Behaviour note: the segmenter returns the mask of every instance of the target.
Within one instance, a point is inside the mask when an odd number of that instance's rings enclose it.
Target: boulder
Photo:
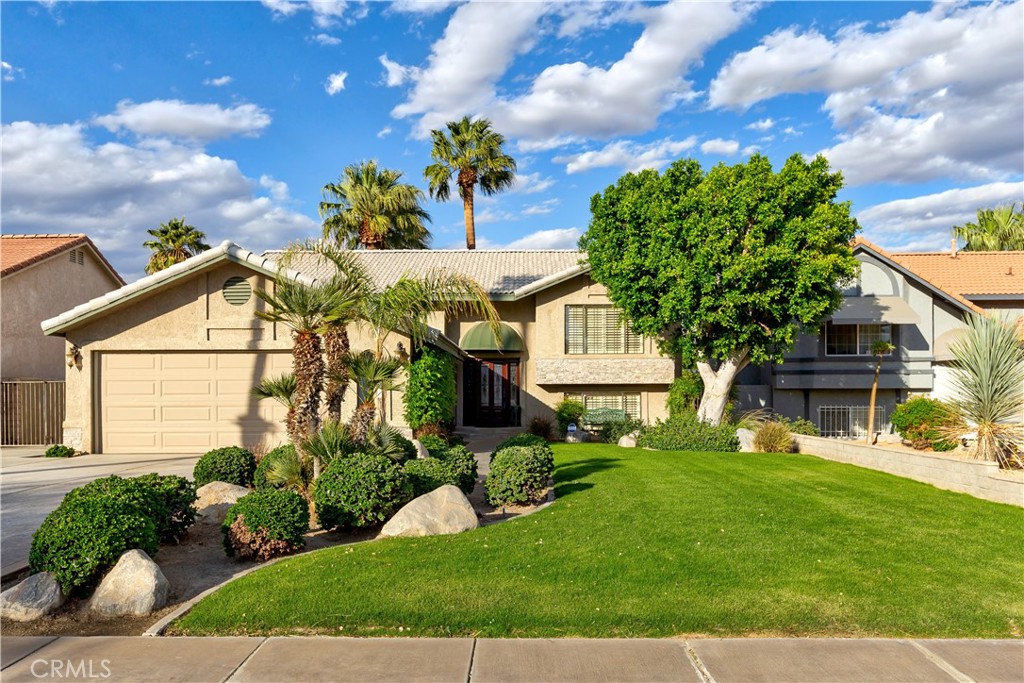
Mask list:
[[[429,453],[425,446],[417,439],[413,439],[412,442],[416,448],[417,454],[417,458],[421,459],[425,458],[430,457]]]
[[[415,499],[400,509],[385,525],[379,535],[383,537],[405,536],[412,537],[452,534],[477,528],[479,524],[476,513],[468,499],[458,487],[451,485],[446,485]]]
[[[0,619],[23,622],[34,620],[51,613],[64,603],[65,597],[59,585],[51,573],[42,572],[33,575],[11,588],[0,594]]]
[[[216,481],[200,487],[197,491],[197,500],[195,505],[197,510],[196,522],[219,525],[223,522],[230,507],[242,497],[251,492],[248,488],[224,482]]]
[[[739,441],[739,452],[755,452],[756,450],[754,443],[755,432],[749,429],[741,428],[736,430],[736,435]]]
[[[169,583],[157,564],[143,550],[133,549],[123,554],[115,565],[103,579],[90,600],[88,606],[91,611],[108,616],[146,615],[161,608],[166,604],[169,592]]]
[[[631,433],[623,436],[618,440],[618,446],[626,448],[634,448],[637,446],[637,442],[638,432],[635,431]]]

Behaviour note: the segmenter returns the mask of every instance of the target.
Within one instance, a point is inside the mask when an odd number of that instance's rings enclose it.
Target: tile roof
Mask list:
[[[422,275],[437,269],[467,275],[475,279],[492,296],[517,296],[585,271],[579,263],[586,253],[573,250],[538,250],[532,251],[494,250],[355,250],[350,253],[357,257],[372,278],[381,286],[392,284],[405,274]],[[327,264],[312,252],[296,255],[290,265],[299,271],[312,277],[322,277],[330,272]],[[282,251],[268,251],[263,254],[270,258],[279,258]]]
[[[70,249],[80,246],[88,246],[98,259],[116,281],[123,285],[124,281],[113,267],[85,234],[0,234],[0,276],[7,276]]]
[[[997,295],[1017,295],[1024,299],[1024,251],[978,252],[958,251],[955,256],[951,252],[931,253],[893,253],[890,258],[946,291],[958,294],[969,299],[974,296]]]

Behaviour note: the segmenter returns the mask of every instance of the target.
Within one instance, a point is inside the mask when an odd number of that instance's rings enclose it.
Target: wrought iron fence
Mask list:
[[[65,415],[65,381],[11,381],[0,383],[0,445],[44,445],[61,443],[63,437],[62,428]]]
[[[819,406],[818,411],[818,424],[821,435],[826,437],[855,439],[867,437],[868,406]],[[890,430],[885,406],[875,406],[874,431],[884,433]]]

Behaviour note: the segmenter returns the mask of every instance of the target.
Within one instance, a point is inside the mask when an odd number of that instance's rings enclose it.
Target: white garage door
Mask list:
[[[236,445],[249,446],[261,441],[272,446],[286,441],[284,426],[285,408],[273,400],[256,401],[251,394],[252,388],[261,378],[291,372],[291,354],[286,352],[238,353],[184,352],[160,352],[156,353],[104,353],[100,355],[100,416],[99,452],[108,453],[201,453],[214,448]]]

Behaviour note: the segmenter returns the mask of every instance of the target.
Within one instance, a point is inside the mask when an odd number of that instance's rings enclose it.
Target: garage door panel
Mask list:
[[[215,447],[235,445],[251,445],[261,441],[276,444],[285,440],[284,418],[287,410],[273,401],[258,401],[250,395],[252,387],[261,378],[275,374],[280,367],[290,368],[290,353],[253,353],[168,352],[153,354],[100,354],[100,406],[99,411],[100,449],[108,453],[185,452],[200,453]]]

